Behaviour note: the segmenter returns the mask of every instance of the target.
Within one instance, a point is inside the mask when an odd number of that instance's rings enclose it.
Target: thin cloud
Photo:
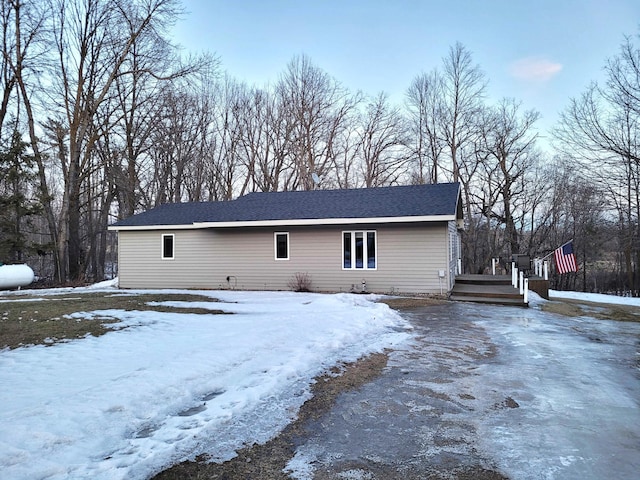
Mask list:
[[[562,64],[551,61],[543,58],[535,57],[528,57],[516,61],[511,64],[509,68],[510,74],[514,77],[521,80],[537,82],[544,82],[548,81],[561,71],[563,67]]]

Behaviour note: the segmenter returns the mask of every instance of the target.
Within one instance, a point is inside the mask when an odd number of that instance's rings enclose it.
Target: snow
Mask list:
[[[408,323],[384,304],[374,303],[375,297],[345,294],[328,295],[276,292],[188,291],[213,298],[211,302],[165,302],[166,305],[222,310],[231,315],[109,310],[74,315],[78,318],[110,316],[120,319],[108,334],[47,346],[31,346],[0,352],[0,470],[4,479],[144,479],[172,464],[206,452],[215,460],[229,460],[242,445],[267,441],[294,418],[300,405],[310,396],[309,387],[314,377],[334,366],[395,345],[410,337]],[[50,295],[88,290],[76,288],[13,292],[2,296],[4,301],[18,301],[28,292],[44,300]],[[112,281],[89,288],[118,293]]]
[[[391,361],[407,356],[407,372],[419,368],[411,354],[418,332],[412,333],[410,323],[372,296],[344,294],[329,295],[271,292],[148,290],[143,293],[191,293],[211,297],[211,302],[161,302],[156,305],[222,310],[230,315],[110,310],[74,314],[77,319],[110,316],[120,319],[109,334],[45,346],[32,346],[0,351],[0,478],[16,479],[143,479],[175,463],[205,453],[218,462],[233,457],[238,447],[270,439],[290,422],[309,395],[312,379],[334,366],[389,347],[396,349]],[[484,331],[499,353],[496,358],[449,384],[432,383],[429,387],[457,399],[462,391],[485,400],[487,416],[470,407],[468,420],[478,431],[480,450],[513,478],[605,478],[615,459],[626,459],[615,468],[625,474],[637,470],[638,409],[637,354],[634,350],[640,330],[637,324],[597,321],[586,316],[568,320],[535,308],[546,301],[531,292],[531,309],[522,309],[450,304],[441,307],[440,324],[429,318],[429,339],[443,342],[439,348],[463,352],[471,339],[448,339],[445,331],[457,321],[470,322]],[[36,296],[45,305],[51,295],[103,291],[116,295],[135,295],[142,292],[116,290],[117,279],[88,287],[1,293],[0,302],[23,301],[25,293]],[[551,291],[551,297],[640,306],[638,299]],[[288,467],[302,479],[313,470],[308,459],[296,456]],[[496,410],[491,406],[507,395],[517,400],[521,408]],[[353,469],[343,472],[343,478],[371,478],[365,470]],[[444,357],[451,372],[463,369],[457,355]]]
[[[640,306],[640,297],[624,297],[604,294],[590,293],[586,293],[571,291],[561,291],[549,290],[550,299],[571,299],[598,303],[602,303],[618,305]]]

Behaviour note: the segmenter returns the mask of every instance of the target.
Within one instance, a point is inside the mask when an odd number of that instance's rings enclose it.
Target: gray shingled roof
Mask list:
[[[442,184],[420,185],[338,190],[293,191],[285,192],[261,192],[251,193],[232,201],[220,202],[196,202],[165,204],[115,223],[112,227],[124,227],[172,225],[190,225],[194,223],[209,222],[214,223],[330,219],[349,219],[424,216],[455,216],[458,208],[459,183],[444,183]]]

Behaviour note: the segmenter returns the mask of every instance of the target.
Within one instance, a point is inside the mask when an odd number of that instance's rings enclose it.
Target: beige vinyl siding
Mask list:
[[[289,290],[289,282],[296,273],[307,273],[311,278],[313,290],[335,292],[361,291],[364,279],[368,291],[386,293],[440,293],[439,269],[448,271],[448,230],[446,222],[434,224],[393,226],[373,225],[317,227],[234,229],[141,232],[119,231],[120,265],[120,286],[124,288],[152,288],[169,287],[192,288],[234,288],[246,290]],[[375,230],[377,238],[377,270],[346,270],[342,268],[342,232]],[[289,233],[289,260],[275,260],[274,231]],[[175,260],[160,260],[160,240],[162,233],[175,233]],[[447,279],[443,279],[443,290],[447,291]],[[152,252],[154,241],[157,245],[155,257]]]
[[[209,253],[211,236],[206,230],[163,230],[154,231],[118,232],[118,270],[119,284],[121,288],[211,288],[210,277],[210,271],[213,265],[213,259]],[[174,234],[174,259],[162,259],[162,234]]]
[[[378,240],[378,270],[377,275],[371,277],[367,276],[367,288],[372,291],[378,291],[390,293],[399,292],[424,293],[440,293],[439,270],[446,269],[446,256],[447,252],[446,233],[446,225],[442,224],[412,225],[401,227],[390,227],[379,229]],[[448,290],[444,282],[444,293]]]

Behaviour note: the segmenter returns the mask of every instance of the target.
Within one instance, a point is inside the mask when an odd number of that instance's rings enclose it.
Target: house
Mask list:
[[[115,223],[108,228],[118,232],[118,256],[119,284],[121,288],[175,288],[269,290],[290,290],[295,274],[306,274],[314,291],[340,292],[361,291],[388,293],[446,293],[453,287],[460,250],[459,230],[462,226],[461,192],[459,183],[353,189],[251,193],[232,201],[165,204]]]

